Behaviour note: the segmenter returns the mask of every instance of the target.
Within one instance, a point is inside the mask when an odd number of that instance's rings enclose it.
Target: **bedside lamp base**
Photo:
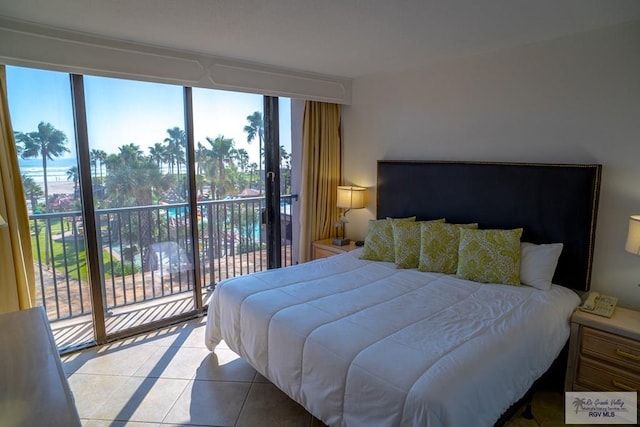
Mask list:
[[[336,246],[342,246],[349,245],[350,241],[349,239],[335,238],[332,240],[332,244]]]

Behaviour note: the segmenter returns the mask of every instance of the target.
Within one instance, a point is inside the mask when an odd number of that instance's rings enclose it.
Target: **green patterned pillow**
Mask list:
[[[459,259],[458,263],[457,274],[460,278],[486,283],[494,283],[514,285],[520,285],[520,261],[521,257],[520,240],[523,228],[509,230],[480,230],[460,229]]]
[[[421,244],[420,231],[422,225],[430,222],[443,223],[445,219],[438,219],[440,220],[413,222],[396,222],[392,223],[394,242],[394,247],[395,263],[397,268],[417,268],[419,263],[420,249]]]
[[[435,272],[450,274],[455,274],[458,266],[458,251],[460,239],[460,228],[473,229],[477,229],[478,223],[464,224],[438,223],[426,223],[422,224],[420,236],[421,240],[418,270],[422,271]]]
[[[392,223],[401,222],[415,222],[415,216],[406,218],[391,218],[376,220],[369,220],[369,226],[362,253],[362,259],[377,261],[393,262],[395,258],[394,252],[393,233]]]

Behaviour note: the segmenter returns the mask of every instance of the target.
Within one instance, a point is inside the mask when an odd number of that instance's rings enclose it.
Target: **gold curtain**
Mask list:
[[[308,261],[311,257],[311,245],[313,241],[330,237],[335,234],[334,227],[339,218],[336,206],[337,188],[341,179],[341,106],[337,104],[332,104],[313,101],[306,101],[303,119],[301,201],[300,222],[301,226],[300,239],[300,262]]]
[[[28,215],[21,179],[15,142],[8,108],[5,66],[0,64],[0,215],[9,223],[7,227],[0,228],[0,313],[15,311],[35,307],[35,284]]]

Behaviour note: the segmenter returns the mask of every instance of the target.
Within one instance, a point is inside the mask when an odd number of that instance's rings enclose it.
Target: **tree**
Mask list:
[[[97,177],[96,169],[99,161],[100,167],[100,183],[103,184],[103,175],[102,170],[106,160],[108,156],[106,152],[102,150],[96,149],[92,149],[90,153],[91,164],[94,168],[94,177],[98,178]]]
[[[129,144],[123,145],[118,148],[119,152],[119,158],[121,162],[121,165],[126,165],[132,162],[136,162],[140,161],[143,156],[143,153],[138,144],[130,143]]]
[[[249,156],[248,152],[244,149],[242,148],[238,148],[240,149],[236,149],[236,157],[239,163],[239,167],[242,172],[246,173],[249,163]]]
[[[121,163],[122,167],[118,167],[111,171],[107,177],[107,190],[112,202],[113,207],[136,206],[144,206],[153,204],[152,193],[152,187],[162,191],[167,187],[166,182],[155,162],[145,157],[141,157],[135,160]]]
[[[120,157],[116,154],[110,153],[112,154],[108,154],[107,158],[106,158],[104,163],[106,168],[107,174],[107,179],[106,179],[108,182],[109,174],[115,170],[116,169],[121,161]]]
[[[231,163],[233,156],[235,143],[233,139],[224,137],[223,135],[220,135],[214,140],[207,136],[206,139],[212,147],[207,151],[212,161],[210,163],[210,169],[211,193],[212,197],[215,195],[214,199],[221,199],[226,191],[225,165]],[[215,181],[218,185],[214,184]]]
[[[19,132],[16,137],[17,142],[22,145],[22,159],[42,157],[42,164],[44,184],[45,207],[48,211],[49,206],[47,169],[47,161],[59,157],[70,150],[65,145],[67,141],[66,135],[61,131],[54,128],[50,123],[40,122],[37,131],[26,133]]]
[[[259,142],[259,160],[258,164],[259,174],[259,182],[262,182],[261,178],[262,174],[262,163],[263,151],[262,146],[264,135],[264,126],[263,122],[262,113],[257,111],[247,117],[249,124],[244,127],[244,132],[248,133],[247,134],[247,142],[250,143],[257,137]],[[262,194],[262,186],[260,183],[259,188],[260,194]]]
[[[96,178],[97,178],[97,161],[96,157],[94,153],[95,150],[91,150],[90,153],[90,166],[92,167],[93,171],[93,177]]]
[[[185,131],[178,127],[174,127],[166,130],[169,136],[163,141],[168,144],[167,149],[167,153],[170,159],[171,173],[173,173],[173,165],[177,165],[177,175],[180,176],[180,164],[185,164],[186,135]]]
[[[138,145],[132,143],[118,147],[119,153],[110,155],[107,160],[108,172],[106,182],[106,190],[109,197],[109,207],[147,206],[152,204],[154,191],[162,192],[169,187],[167,178],[162,173],[156,162],[143,154]],[[144,210],[135,215],[128,213],[124,213],[119,217],[123,220],[121,233],[138,241],[143,249],[155,241],[153,231],[156,220],[151,210]]]
[[[26,197],[31,203],[31,207],[32,211],[38,210],[37,207],[38,199],[44,195],[43,190],[41,186],[37,184],[33,178],[23,174],[22,176],[23,189]]]
[[[159,169],[165,161],[167,154],[167,147],[160,143],[155,143],[153,147],[149,147],[149,151],[150,159],[156,163]]]
[[[118,147],[119,154],[110,154],[106,160],[108,172],[106,183],[106,189],[111,199],[110,205],[119,207],[151,204],[151,187],[156,186],[160,187],[163,182],[162,175],[157,165],[149,158],[144,156],[138,145],[131,143]]]
[[[37,184],[33,178],[23,174],[21,176],[25,197],[31,201],[31,209],[34,213],[40,210],[38,204],[38,200],[44,194],[41,186]],[[35,220],[32,224],[32,229],[39,240],[40,237],[40,232],[39,221]],[[45,263],[49,263],[50,258],[48,245],[45,245]],[[45,236],[48,236],[48,231],[49,227],[45,227]]]
[[[74,184],[74,196],[75,198],[78,194],[78,186],[80,177],[79,176],[78,166],[74,166],[72,167],[66,171],[67,179],[69,181],[73,180]]]

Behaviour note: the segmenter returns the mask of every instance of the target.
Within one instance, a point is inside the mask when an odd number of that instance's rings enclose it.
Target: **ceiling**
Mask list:
[[[424,66],[430,62],[527,44],[640,19],[640,0],[317,0],[0,0],[0,16],[112,38],[290,69],[351,78]]]

